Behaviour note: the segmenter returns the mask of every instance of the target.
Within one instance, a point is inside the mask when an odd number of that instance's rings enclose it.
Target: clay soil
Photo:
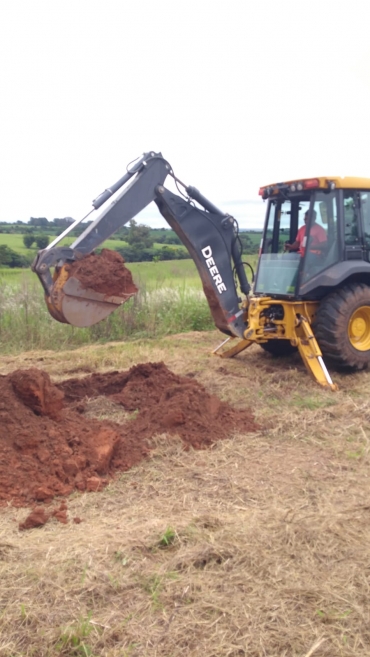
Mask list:
[[[97,292],[113,296],[124,296],[136,294],[138,290],[133,281],[131,271],[126,268],[123,257],[117,252],[107,249],[103,249],[99,255],[95,254],[88,255],[81,259],[76,261],[71,265],[66,266],[71,276],[78,279],[83,288],[90,288]]]
[[[249,410],[236,410],[210,393],[193,378],[177,376],[162,363],[144,363],[125,371],[91,375],[83,378],[69,379],[58,385],[54,385],[46,372],[38,369],[18,370],[0,379],[0,505],[29,506],[51,502],[55,496],[67,496],[74,491],[97,491],[102,489],[116,473],[131,468],[150,453],[152,436],[163,433],[170,440],[173,435],[181,436],[185,448],[203,449],[235,432],[255,432],[258,428]],[[84,413],[87,399],[105,396],[131,413],[123,424],[87,418]],[[42,524],[49,516],[35,509],[36,524]]]

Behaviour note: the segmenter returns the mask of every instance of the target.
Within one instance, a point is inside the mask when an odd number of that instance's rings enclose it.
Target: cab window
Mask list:
[[[290,240],[291,225],[292,211],[292,205],[291,201],[286,200],[281,205],[280,210],[279,223],[278,244],[277,253],[284,253],[284,243]]]
[[[304,282],[311,278],[338,261],[339,254],[338,233],[338,212],[337,195],[334,191],[329,193],[319,191],[315,193],[307,239],[306,243],[303,274],[303,280]]]
[[[293,243],[297,237],[298,228],[304,225],[304,215],[309,209],[310,202],[309,196],[280,200],[273,200],[270,202],[268,218],[263,245],[263,254],[283,254],[285,250],[285,242]]]
[[[364,240],[366,247],[370,248],[370,191],[364,191],[360,193],[360,204],[362,215],[362,220]]]
[[[345,230],[344,239],[346,245],[354,246],[360,244],[359,223],[359,218],[357,200],[357,193],[352,191],[344,191],[344,226]]]

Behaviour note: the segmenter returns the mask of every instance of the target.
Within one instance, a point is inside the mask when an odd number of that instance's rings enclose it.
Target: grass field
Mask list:
[[[36,255],[37,251],[37,247],[35,245],[30,249],[26,248],[23,243],[23,235],[19,234],[10,234],[0,233],[0,245],[6,245],[13,250],[23,255]],[[127,246],[126,242],[119,240],[109,239],[104,242],[103,247],[114,250],[120,247]],[[66,237],[57,246],[70,246],[76,238]],[[160,248],[164,245],[154,243],[153,248]],[[56,237],[54,236],[50,236],[50,242]]]
[[[130,268],[137,283],[141,282],[150,287],[155,287],[164,283],[167,285],[176,285],[184,283],[194,287],[201,287],[200,279],[193,261],[189,258],[188,260],[149,262],[130,263]],[[38,282],[37,276],[29,269],[4,268],[0,268],[0,281],[4,283],[12,281],[19,283],[25,280]],[[251,258],[255,260],[254,255]]]
[[[6,245],[11,249],[23,255],[29,255],[36,254],[36,249],[28,249],[24,246],[23,241],[23,235],[17,234],[12,234],[0,233],[0,245]]]
[[[129,265],[139,290],[138,295],[122,306],[104,321],[90,328],[80,329],[57,322],[49,315],[44,299],[43,290],[37,276],[29,270],[0,269],[0,353],[16,353],[20,350],[38,349],[63,349],[112,340],[152,337],[192,330],[210,330],[214,325],[195,265],[192,260],[152,262],[134,263]],[[252,255],[250,261],[256,260]]]
[[[183,260],[151,262],[130,263],[129,267],[133,274],[135,282],[139,285],[144,284],[149,290],[163,285],[167,287],[180,286],[188,286],[194,288],[201,289],[201,281],[194,262],[191,259]],[[21,284],[24,280],[29,281],[38,282],[36,275],[29,270],[19,269],[0,268],[0,283],[4,284],[12,281]],[[257,255],[251,255],[246,258],[254,268],[256,267]],[[249,277],[251,273],[247,270]]]
[[[35,245],[30,249],[26,248],[23,243],[23,235],[19,234],[12,234],[0,233],[0,245],[7,245],[8,247],[22,255],[36,255],[37,249]],[[109,239],[104,242],[103,247],[114,250],[120,247],[127,246],[127,242],[116,239]],[[251,242],[256,245],[260,243],[262,233],[257,232],[248,233]],[[70,246],[76,238],[71,237],[67,237],[59,243],[60,246]],[[164,244],[154,243],[153,248],[162,248]],[[55,238],[54,234],[50,238],[50,242]],[[171,246],[176,248],[176,244]]]
[[[28,509],[1,508],[0,513],[0,654],[4,657],[311,657],[367,657],[370,643],[369,558],[370,372],[333,376],[341,389],[336,393],[324,390],[311,380],[297,355],[287,360],[274,360],[255,346],[232,360],[223,361],[209,355],[221,336],[216,331],[168,336],[160,339],[89,346],[60,353],[42,350],[1,357],[0,375],[21,367],[42,366],[56,381],[83,373],[126,369],[136,363],[163,360],[175,373],[194,376],[211,392],[239,408],[252,408],[262,429],[256,434],[235,434],[206,451],[184,451],[179,441],[157,435],[153,456],[115,480],[102,493],[74,494],[68,500],[69,516],[80,516],[82,524],[50,522],[41,528],[19,533],[17,526],[28,514]],[[162,536],[172,536],[166,545]]]

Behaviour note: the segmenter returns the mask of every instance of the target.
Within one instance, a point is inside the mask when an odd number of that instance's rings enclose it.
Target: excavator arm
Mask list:
[[[175,176],[169,163],[159,153],[149,152],[140,157],[120,180],[97,197],[93,202],[93,211],[97,215],[83,233],[68,247],[57,247],[58,243],[91,213],[73,223],[45,249],[39,252],[32,266],[43,286],[49,311],[56,320],[79,326],[91,326],[106,317],[128,298],[105,295],[82,285],[77,280],[69,276],[69,265],[91,253],[154,200],[160,212],[188,250],[195,263],[202,281],[204,292],[217,328],[229,336],[242,337],[245,329],[244,313],[237,288],[247,297],[250,289],[242,260],[242,252],[235,219],[217,208],[194,187],[186,186]],[[175,180],[179,195],[173,193],[163,185],[168,175]],[[54,268],[54,275],[49,271]]]

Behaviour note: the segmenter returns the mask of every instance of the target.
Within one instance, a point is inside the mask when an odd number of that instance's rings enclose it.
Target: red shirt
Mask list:
[[[326,232],[323,227],[316,223],[311,226],[310,237],[310,250],[314,251],[314,247],[319,245],[319,244],[327,241],[327,236]],[[304,224],[297,232],[296,240],[299,244],[298,252],[303,256],[305,252],[306,246],[306,225]]]

